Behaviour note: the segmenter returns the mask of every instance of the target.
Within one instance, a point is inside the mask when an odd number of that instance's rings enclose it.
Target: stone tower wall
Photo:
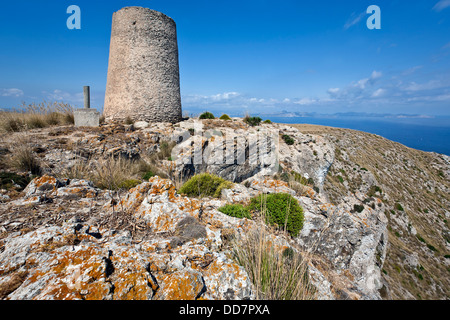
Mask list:
[[[151,122],[179,122],[182,117],[180,89],[178,50],[176,24],[171,18],[157,11],[139,7],[126,7],[113,14],[107,84],[105,96],[104,113],[107,120],[131,118],[135,120],[143,120]]]

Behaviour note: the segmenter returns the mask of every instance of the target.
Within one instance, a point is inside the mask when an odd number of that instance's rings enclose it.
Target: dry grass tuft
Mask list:
[[[256,300],[314,300],[316,297],[316,288],[309,282],[308,269],[308,260],[297,251],[291,248],[280,249],[275,247],[273,243],[264,230],[264,226],[257,231],[253,230],[245,239],[234,240],[234,255],[237,262],[244,267],[256,289]]]
[[[10,112],[2,111],[0,113],[0,130],[7,132],[17,132],[26,130],[43,128],[51,126],[73,124],[74,122],[73,111],[73,107],[68,104],[60,102],[47,102],[45,101],[38,104],[33,103],[28,105],[24,103],[19,109]]]
[[[41,163],[37,157],[34,153],[32,148],[31,143],[26,137],[19,136],[8,148],[11,154],[10,158],[6,161],[8,166],[15,169],[19,171],[31,172],[31,174],[36,175],[40,175],[42,170],[41,167]]]

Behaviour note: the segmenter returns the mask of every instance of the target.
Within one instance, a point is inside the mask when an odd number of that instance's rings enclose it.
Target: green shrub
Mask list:
[[[20,186],[19,190],[23,190],[30,182],[33,179],[31,178],[32,177],[19,175],[15,173],[7,172],[2,171],[1,173],[0,171],[0,189],[4,189],[9,190],[15,188],[16,185]]]
[[[232,183],[219,177],[212,174],[207,173],[203,173],[194,176],[187,181],[180,189],[180,193],[184,194],[191,197],[204,197],[208,196],[215,197],[220,197],[222,189],[231,187]]]
[[[261,212],[265,217],[266,223],[277,226],[280,229],[286,230],[292,237],[296,237],[299,233],[303,226],[303,208],[300,206],[295,198],[289,194],[283,193],[278,193],[276,194],[260,195],[251,199],[248,209],[251,211]]]
[[[218,119],[226,121],[228,121],[232,119],[226,114],[224,114]]]
[[[142,177],[143,180],[149,180],[151,178],[155,176],[155,174],[151,171],[147,171]]]
[[[248,209],[242,205],[240,204],[228,204],[218,209],[221,212],[229,216],[239,218],[244,218],[251,219],[251,215]]]
[[[395,209],[399,211],[404,211],[404,210],[400,203],[396,203],[395,205]]]
[[[304,185],[307,185],[314,186],[314,180],[313,178],[309,178],[307,179],[300,174],[292,170],[290,175],[294,178],[294,180]]]
[[[199,119],[215,119],[215,117],[212,113],[208,112],[205,112],[199,116]]]
[[[295,141],[291,136],[285,134],[285,135],[282,136],[282,138],[285,142],[288,145],[292,145],[296,142]]]
[[[425,239],[418,234],[416,234],[416,236],[418,239],[420,241],[424,243],[426,243]]]
[[[359,205],[355,204],[353,208],[353,211],[356,212],[361,213],[364,209],[364,205]]]
[[[141,181],[139,180],[133,179],[129,179],[120,183],[118,186],[119,189],[124,189],[129,190],[135,187],[140,184],[141,184]]]
[[[272,121],[268,119],[264,121],[263,122],[263,123],[270,124],[272,124]]]
[[[367,194],[370,198],[371,197],[375,196],[376,193],[382,194],[382,189],[378,186],[371,186],[368,191]]]
[[[244,118],[244,122],[245,122],[251,126],[257,126],[261,123],[262,119],[259,117],[248,117],[248,116]]]

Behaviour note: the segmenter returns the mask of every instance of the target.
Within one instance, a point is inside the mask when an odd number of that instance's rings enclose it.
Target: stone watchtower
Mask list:
[[[159,12],[141,7],[126,7],[113,14],[108,73],[104,107],[104,112],[106,120],[123,119],[129,117],[134,120],[142,120],[150,122],[176,122],[181,121],[182,117],[180,90],[179,67],[176,25],[171,18]]]

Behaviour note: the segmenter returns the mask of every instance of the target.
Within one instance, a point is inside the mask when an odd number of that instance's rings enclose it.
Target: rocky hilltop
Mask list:
[[[262,237],[275,257],[285,257],[289,267],[297,253],[306,267],[302,292],[305,299],[446,299],[450,298],[449,267],[449,157],[410,149],[375,135],[350,130],[304,125],[287,125],[268,123],[251,126],[240,118],[227,121],[190,119],[177,124],[136,122],[103,124],[97,128],[76,128],[69,125],[2,134],[0,149],[1,190],[0,195],[0,299],[257,299],[263,297],[260,286],[236,254],[254,234]],[[228,204],[247,205],[255,196],[281,193],[291,195],[303,209],[303,227],[295,236],[266,224],[255,216],[239,218],[224,214],[221,209]],[[229,181],[216,196],[188,196],[180,191],[183,183],[204,171]]]

